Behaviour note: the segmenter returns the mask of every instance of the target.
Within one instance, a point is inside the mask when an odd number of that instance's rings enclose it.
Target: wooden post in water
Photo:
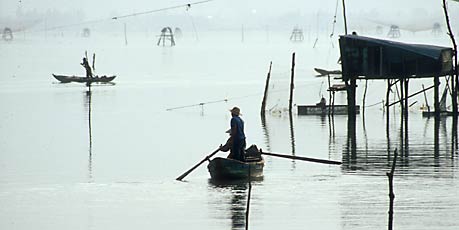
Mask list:
[[[408,106],[409,92],[409,80],[408,78],[404,80],[404,85],[405,99],[404,101],[405,105],[404,103],[405,113],[405,117],[407,120],[408,116],[408,112],[409,104]]]
[[[328,78],[328,84],[329,100],[329,106],[328,115],[330,115],[333,109],[332,104],[332,94],[331,85],[330,74],[327,74]]]
[[[366,98],[367,88],[368,79],[366,79],[365,82],[365,86],[364,93],[362,101],[363,111],[363,118],[365,115],[365,102]]]
[[[402,118],[403,118],[403,114],[405,110],[404,107],[404,84],[403,84],[405,79],[402,78],[401,77],[399,82],[400,84],[400,98],[401,114]]]
[[[390,97],[389,99],[391,88],[391,80],[389,79],[387,80],[387,84],[386,101],[385,105],[386,107],[386,128],[389,129],[389,123],[390,111],[389,113],[390,109],[389,103]]]
[[[355,100],[356,92],[356,78],[355,76],[351,76],[348,80],[345,81],[347,92],[348,111],[348,115],[349,117],[353,117],[355,120],[356,112],[356,98]]]
[[[294,81],[294,75],[295,59],[295,52],[293,52],[292,57],[291,75],[290,92],[289,106],[289,110],[290,114],[292,111],[293,101],[293,97]]]
[[[397,155],[397,149],[395,149],[394,154],[393,162],[392,164],[391,171],[386,173],[387,176],[389,181],[389,208],[388,215],[389,213],[388,222],[388,229],[391,230],[393,229],[393,215],[394,211],[393,211],[395,195],[393,191],[393,179],[396,163]]]
[[[439,87],[440,83],[439,80],[439,76],[435,76],[434,79],[434,107],[435,117],[436,119],[439,118],[440,114],[439,94]]]
[[[269,86],[270,77],[272,65],[272,60],[270,63],[269,69],[266,80],[264,94],[261,107],[261,116],[265,116],[266,104],[267,97]]]

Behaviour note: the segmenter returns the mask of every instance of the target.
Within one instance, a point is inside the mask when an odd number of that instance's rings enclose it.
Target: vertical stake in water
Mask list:
[[[364,93],[362,101],[363,107],[363,117],[365,117],[365,104],[367,91],[367,87],[368,79],[366,79],[365,82],[365,86]]]
[[[251,183],[251,167],[249,163],[248,168],[248,174],[249,184],[248,197],[246,211],[246,219],[245,224],[246,222],[245,229],[248,230],[249,216],[250,205],[251,191],[252,186]]]
[[[289,110],[290,114],[292,112],[293,98],[294,81],[294,75],[295,59],[295,52],[293,52],[292,57],[291,75],[290,92],[289,106]]]
[[[393,229],[393,215],[394,211],[393,211],[395,195],[393,191],[393,179],[396,163],[397,155],[397,149],[395,149],[393,159],[392,168],[391,166],[391,171],[386,173],[387,176],[389,181],[389,208],[388,215],[389,213],[388,222],[388,229],[391,230]]]
[[[270,78],[272,65],[272,60],[270,63],[269,69],[266,80],[264,94],[261,107],[261,116],[265,116],[266,104],[267,97],[269,85]]]

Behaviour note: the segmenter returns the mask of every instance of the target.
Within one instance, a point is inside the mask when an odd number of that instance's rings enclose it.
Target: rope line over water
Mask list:
[[[186,7],[186,10],[190,9],[192,5],[195,5],[204,3],[212,1],[215,1],[213,0],[204,0],[206,1],[202,1],[185,4],[169,7],[158,9],[141,12],[134,13],[126,15],[112,17],[114,20],[122,18],[130,17],[147,14],[163,11],[179,8]]]
[[[191,7],[191,6],[208,2],[214,1],[216,0],[206,0],[204,1],[193,2],[191,3],[185,4],[157,9],[141,12],[134,13],[126,15],[118,16],[113,17],[109,18],[98,19],[85,21],[77,23],[63,25],[46,28],[42,30],[38,30],[35,32],[47,31],[51,31],[53,30],[66,28],[89,24],[95,24],[99,23],[118,19],[123,18],[153,13],[170,10],[173,9],[182,8],[186,8],[187,12]]]

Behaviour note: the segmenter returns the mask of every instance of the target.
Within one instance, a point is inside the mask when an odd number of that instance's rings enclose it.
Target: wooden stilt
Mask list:
[[[399,82],[400,84],[400,98],[401,114],[405,113],[404,112],[404,100],[403,102],[404,96],[404,80],[402,77]]]
[[[386,102],[385,104],[386,108],[386,127],[388,131],[389,127],[389,122],[390,112],[389,103],[390,97],[389,99],[391,88],[391,81],[389,78],[387,81]]]
[[[439,118],[440,114],[439,94],[439,84],[440,86],[439,78],[440,77],[436,76],[434,78],[434,103],[435,117],[438,118]]]
[[[408,106],[409,101],[408,103],[409,95],[408,97],[409,93],[408,91],[409,89],[409,79],[404,79],[404,94],[405,92],[404,104],[405,112],[404,110],[405,115],[405,119],[409,118],[408,117],[408,111],[409,105]]]
[[[331,87],[331,85],[330,74],[327,74],[328,78],[328,84],[329,100],[329,105],[331,105],[332,95],[332,91],[330,87]],[[332,113],[332,109],[329,109],[328,111],[328,115],[330,115]]]

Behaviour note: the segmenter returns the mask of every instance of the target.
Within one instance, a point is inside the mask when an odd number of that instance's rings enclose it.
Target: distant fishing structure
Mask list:
[[[290,41],[295,42],[302,42],[304,39],[303,30],[299,28],[296,26],[293,30],[291,35],[290,37]]]
[[[11,29],[12,28],[6,27],[5,27],[2,34],[2,39],[5,41],[11,41],[13,38],[13,33]]]
[[[175,46],[175,42],[174,35],[171,28],[169,27],[164,27],[161,31],[161,35],[159,35],[159,40],[158,38],[157,46],[160,46],[161,42],[163,47],[166,46],[166,42],[169,41],[170,47]]]
[[[82,32],[82,37],[86,38],[90,37],[91,32],[89,28],[84,28]]]
[[[388,32],[387,36],[391,38],[397,38],[401,37],[400,29],[399,26],[395,25],[391,25],[390,28],[389,32]]]

